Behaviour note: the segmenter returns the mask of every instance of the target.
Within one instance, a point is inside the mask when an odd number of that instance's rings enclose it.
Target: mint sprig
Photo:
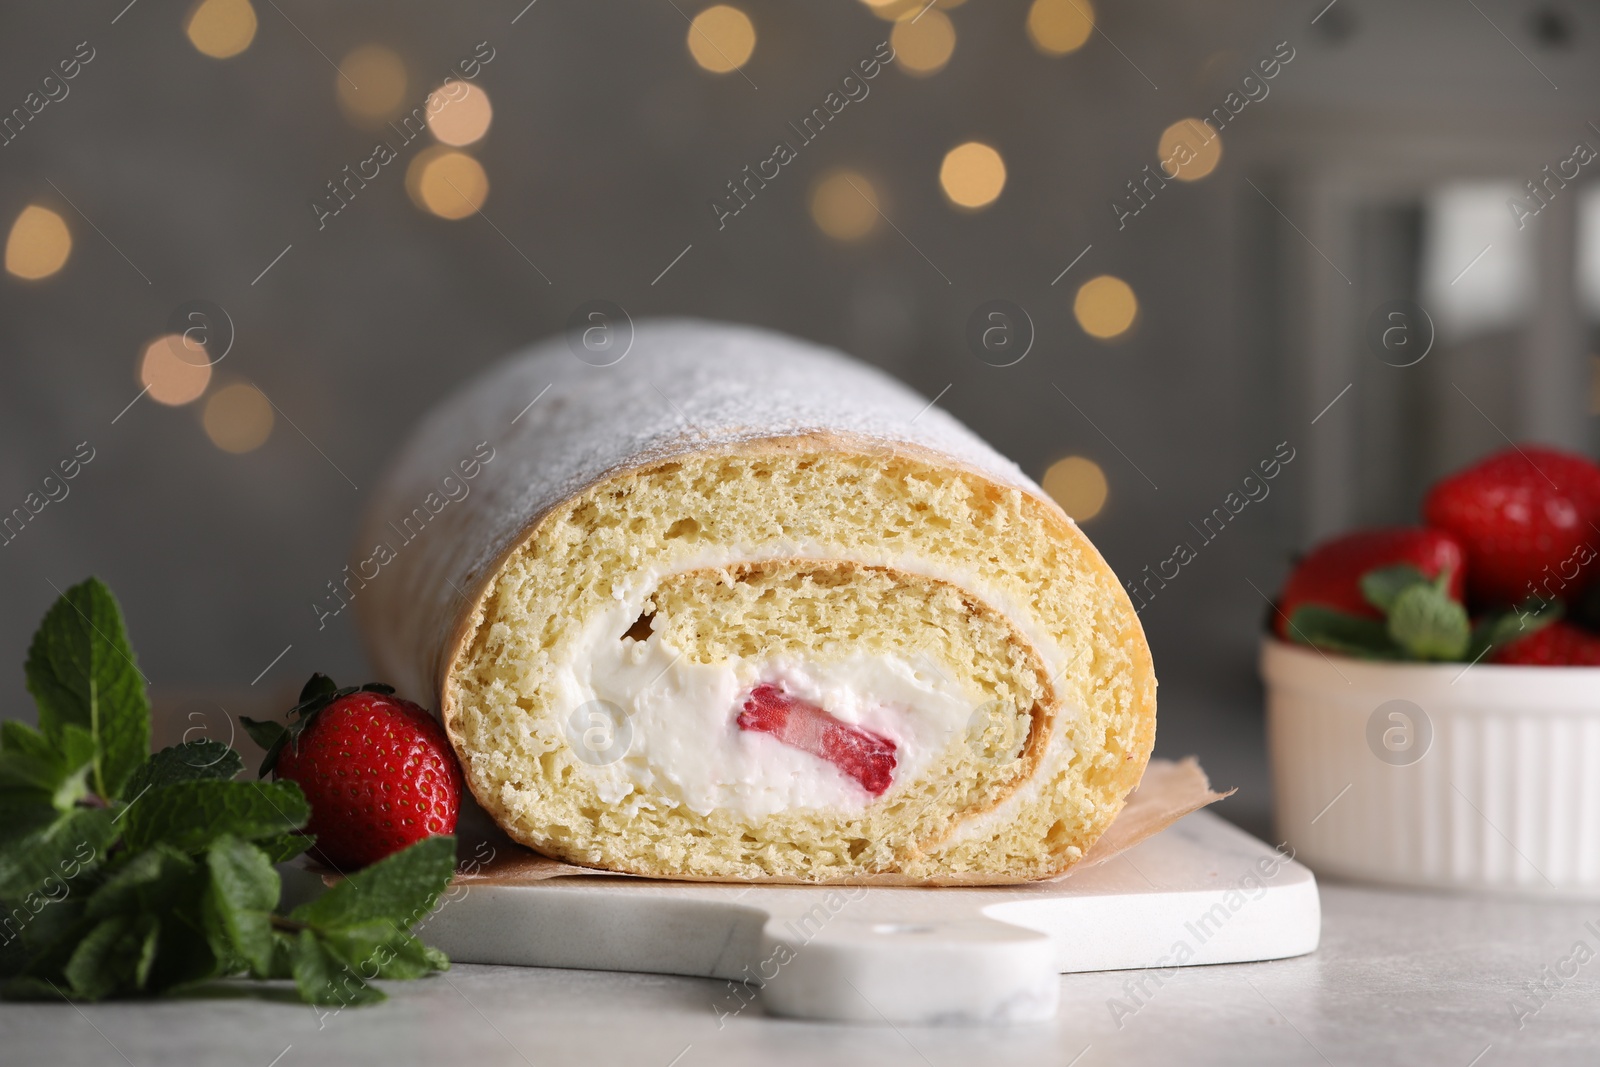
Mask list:
[[[434,907],[454,872],[454,837],[431,837],[346,878],[323,896],[283,915],[277,864],[306,850],[309,806],[293,782],[237,781],[243,758],[229,746],[203,739],[149,753],[149,706],[115,598],[101,582],[91,579],[70,589],[52,606],[30,647],[26,677],[39,709],[38,729],[14,721],[0,725],[0,990],[5,996],[84,999],[170,994],[232,977],[290,981],[307,1004],[351,1006],[385,999],[372,980],[418,978],[448,967],[448,960],[409,932]],[[303,721],[344,691],[314,682],[302,696]]]
[[[1448,595],[1449,572],[1443,570],[1434,581],[1412,581],[1393,592],[1393,585],[1384,590],[1385,595],[1394,592],[1386,608],[1388,634],[1412,659],[1450,661],[1460,660],[1470,644],[1471,624],[1464,605]]]
[[[1488,614],[1482,618],[1474,628],[1467,657],[1475,661],[1488,653],[1529,635],[1562,618],[1566,612],[1562,601],[1532,598],[1513,610]]]
[[[1358,581],[1364,598],[1383,615],[1379,620],[1313,604],[1298,607],[1289,618],[1289,636],[1300,643],[1365,659],[1449,662],[1476,662],[1491,651],[1531,633],[1559,617],[1562,608],[1559,602],[1531,601],[1510,612],[1487,615],[1474,627],[1464,606],[1449,594],[1451,571],[1443,569],[1431,580],[1413,565],[1402,564],[1371,570]]]
[[[1296,609],[1289,618],[1289,634],[1296,642],[1325,650],[1366,659],[1402,659],[1400,651],[1389,635],[1385,621],[1359,616],[1314,604],[1305,604]]]
[[[24,796],[34,792],[48,794],[51,805],[61,811],[69,810],[91,791],[89,777],[95,767],[96,745],[89,732],[74,724],[67,724],[58,738],[52,739],[23,723],[9,721],[0,725],[0,789],[18,791]]]
[[[123,833],[126,845],[137,850],[165,842],[190,853],[203,853],[216,839],[229,834],[248,840],[273,837],[306,826],[311,811],[299,787],[292,782],[190,781],[154,788],[139,802],[128,806]]]
[[[240,754],[228,746],[210,739],[202,739],[169,747],[152,755],[131,778],[126,790],[129,797],[137,797],[148,788],[171,785],[181,782],[207,780],[231,780],[243,769],[243,760]]]
[[[123,784],[149,754],[150,718],[143,677],[138,670],[125,633],[121,611],[109,588],[94,578],[68,589],[49,610],[31,642],[25,665],[27,685],[38,707],[40,732],[60,746],[70,725],[86,731],[96,744],[91,775],[94,791],[105,799],[120,797]]]

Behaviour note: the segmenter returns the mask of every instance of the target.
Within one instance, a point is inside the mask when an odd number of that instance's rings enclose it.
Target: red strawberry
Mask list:
[[[1558,666],[1600,666],[1600,637],[1581,628],[1563,621],[1555,621],[1499,649],[1492,657],[1492,662],[1514,665]]]
[[[1531,598],[1576,597],[1600,570],[1600,528],[1600,466],[1582,456],[1533,445],[1504,451],[1435,484],[1423,504],[1426,522],[1454,534],[1465,547],[1470,571],[1468,587],[1473,599],[1488,604],[1516,604]]]
[[[253,736],[274,738],[261,772],[298,783],[312,807],[306,832],[317,837],[313,852],[335,870],[348,871],[365,866],[432,835],[455,832],[462,781],[459,766],[441,725],[417,704],[395,697],[388,686],[338,689],[325,676],[315,675],[302,693],[290,726],[245,722]]]
[[[778,686],[763,683],[754,688],[744,702],[737,721],[740,728],[770,734],[783,743],[800,749],[832,763],[875,797],[888,790],[896,763],[894,742],[869,731],[845,723],[817,706],[787,695]]]
[[[1390,566],[1409,563],[1431,579],[1447,568],[1451,573],[1448,592],[1453,599],[1461,599],[1465,557],[1461,545],[1449,534],[1433,529],[1402,527],[1360,531],[1320,543],[1298,562],[1282,589],[1274,618],[1274,628],[1280,637],[1289,640],[1287,621],[1300,606],[1318,605],[1366,618],[1379,619],[1384,615],[1365,598],[1359,583],[1364,573]]]

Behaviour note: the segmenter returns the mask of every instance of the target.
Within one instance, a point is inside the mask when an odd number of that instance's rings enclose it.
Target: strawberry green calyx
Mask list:
[[[1471,643],[1471,625],[1464,605],[1448,596],[1450,573],[1444,570],[1431,582],[1411,566],[1401,565],[1369,572],[1361,580],[1362,591],[1369,601],[1386,615],[1388,635],[1409,659],[1459,661]]]
[[[1474,627],[1463,604],[1449,595],[1452,573],[1446,569],[1431,579],[1409,563],[1370,570],[1359,579],[1363,598],[1383,615],[1382,619],[1365,618],[1318,605],[1304,605],[1295,611],[1289,622],[1290,636],[1299,643],[1366,659],[1435,662],[1476,661],[1488,652],[1548,624],[1561,614],[1559,602],[1533,601],[1512,612],[1486,617]]]
[[[290,720],[287,724],[274,721],[261,721],[242,716],[239,720],[254,741],[267,751],[257,776],[264,777],[274,769],[285,746],[297,743],[299,737],[321,712],[335,701],[358,692],[372,692],[391,696],[395,691],[393,687],[380,683],[369,683],[362,686],[338,687],[329,676],[315,672],[302,689],[297,704],[287,712]]]
[[[1495,653],[1560,621],[1566,613],[1562,601],[1533,598],[1511,611],[1491,613],[1482,617],[1474,627],[1471,653],[1474,660],[1490,653]]]

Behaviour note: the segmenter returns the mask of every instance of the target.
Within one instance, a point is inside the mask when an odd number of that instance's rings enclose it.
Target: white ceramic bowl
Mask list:
[[[1385,664],[1346,658],[1267,638],[1259,661],[1267,693],[1267,727],[1279,835],[1318,873],[1413,886],[1502,892],[1531,896],[1600,897],[1600,667],[1531,667],[1448,664]]]

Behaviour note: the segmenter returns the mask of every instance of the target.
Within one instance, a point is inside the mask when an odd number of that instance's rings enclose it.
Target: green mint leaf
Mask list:
[[[1391,638],[1383,621],[1356,616],[1317,605],[1307,604],[1296,609],[1289,620],[1289,633],[1296,642],[1325,650],[1368,659],[1396,659],[1401,653]]]
[[[255,846],[263,852],[273,864],[282,863],[302,854],[315,843],[316,836],[295,832],[259,839],[254,842]]]
[[[12,845],[48,826],[63,814],[51,805],[49,796],[40,790],[30,788],[0,788],[0,863]]]
[[[53,794],[55,786],[62,776],[59,758],[53,753],[43,760],[11,750],[0,750],[0,788],[30,791],[39,794],[39,799],[48,802]]]
[[[258,777],[265,777],[275,766],[283,748],[295,735],[289,727],[275,721],[261,721],[241,716],[239,720],[256,744],[265,750],[266,755],[258,770]]]
[[[122,785],[149,753],[150,717],[145,687],[126,637],[120,608],[106,585],[92,577],[66,591],[49,610],[32,640],[25,667],[28,687],[38,705],[40,727],[46,736],[59,739],[68,723],[80,727],[94,738],[100,751],[90,780],[96,793],[107,799],[120,795]]]
[[[0,992],[6,999],[21,1000],[60,1000],[61,996],[57,988],[53,988],[43,980],[29,976],[21,976],[9,980]]]
[[[95,738],[87,731],[73,724],[68,724],[63,730],[60,741],[63,774],[52,791],[52,803],[58,810],[67,811],[90,794],[89,778],[94,769],[98,748]]]
[[[91,1001],[102,999],[118,989],[118,985],[131,981],[138,966],[144,939],[137,927],[137,918],[124,915],[114,915],[101,921],[79,942],[62,971],[72,998]]]
[[[1430,584],[1409,586],[1397,596],[1389,613],[1388,632],[1397,644],[1412,658],[1422,660],[1462,660],[1469,646],[1471,637],[1470,622],[1464,607]]]
[[[46,760],[61,755],[55,742],[36,729],[16,720],[9,720],[0,724],[0,750],[41,760]]]
[[[88,899],[87,918],[101,920],[120,913],[138,913],[151,912],[169,906],[171,902],[190,894],[188,884],[196,875],[199,865],[185,853],[166,845],[157,845],[144,851],[135,853],[117,866],[106,880]]]
[[[347,877],[319,897],[298,907],[291,914],[291,919],[325,930],[363,926],[378,921],[386,921],[405,932],[430,913],[455,872],[455,837],[443,834],[422,840]]]
[[[294,944],[291,960],[292,973],[302,1000],[309,1004],[328,1006],[353,1006],[376,1003],[386,999],[383,993],[366,982],[337,955],[326,948],[314,932],[308,929],[300,931]]]
[[[59,884],[69,883],[101,864],[118,832],[108,809],[77,808],[65,813],[53,813],[49,821],[32,820],[27,831],[7,841],[0,851],[0,900],[27,899],[35,895],[53,896]]]
[[[117,992],[159,993],[207,981],[224,970],[225,958],[213,950],[204,925],[205,902],[210,882],[208,869],[187,854],[164,844],[126,855],[111,865],[107,881],[89,897],[85,920],[91,926],[119,917],[138,921],[137,942],[126,940],[115,959],[109,977],[117,979]],[[65,970],[65,966],[51,961],[62,954],[60,949],[45,954],[28,972],[37,977],[50,977],[53,966]],[[70,946],[86,937],[83,928],[62,939],[75,958],[82,949]],[[134,958],[131,973],[122,961],[125,956]],[[242,962],[230,969],[243,969]]]
[[[0,901],[0,928],[4,929],[0,941],[0,975],[9,978],[24,974],[50,950],[59,945],[67,947],[57,953],[60,963],[71,953],[65,950],[76,944],[88,927],[83,923],[86,906],[81,894],[74,896],[69,884],[64,883],[52,896],[36,895],[31,898]]]
[[[68,810],[89,793],[88,777],[94,766],[96,746],[91,734],[74,724],[67,724],[59,738],[52,739],[20,722],[10,721],[0,725],[0,790],[14,790],[37,793],[37,799],[49,803],[60,812]]]
[[[282,929],[275,929],[273,933],[273,951],[269,979],[294,979],[293,963],[298,943],[298,933],[292,933]]]
[[[203,908],[203,876],[198,876],[189,885],[193,889],[170,908],[161,913],[161,927],[154,960],[143,988],[151,994],[192,987],[243,969],[243,965],[216,953],[204,932],[199,918]]]
[[[397,931],[393,925],[384,921],[364,925],[321,932],[324,946],[338,956],[363,979],[417,979],[449,967],[448,958],[439,950],[430,948],[410,934]]]
[[[77,945],[61,972],[73,999],[95,1001],[117,993],[131,993],[144,990],[157,959],[161,922],[154,914],[112,916],[100,922]]]
[[[271,975],[274,949],[272,918],[280,893],[280,879],[267,855],[253,845],[230,836],[223,836],[212,843],[206,858],[210,882],[207,904],[208,925],[224,940],[231,952],[245,962],[254,976],[265,979]]]
[[[298,786],[291,782],[217,781],[188,781],[153,789],[127,807],[122,818],[124,835],[130,848],[141,849],[162,841],[191,854],[203,851],[225,833],[245,839],[271,837],[303,827],[309,818],[309,806]]]
[[[1510,611],[1486,614],[1473,629],[1469,656],[1474,662],[1492,651],[1533,633],[1564,616],[1564,607],[1561,601],[1532,598]]]
[[[1370,571],[1362,576],[1359,583],[1363,596],[1374,607],[1388,614],[1401,593],[1413,586],[1429,583],[1427,577],[1417,568],[1409,564],[1399,564]]]
[[[140,796],[146,789],[163,787],[187,781],[233,779],[243,768],[243,760],[239,753],[222,743],[207,738],[165,748],[151,755],[132,776],[124,792],[130,799]]]
[[[61,761],[61,754],[54,743],[37,730],[19,721],[11,720],[0,724],[0,757],[8,768],[14,766],[20,771],[25,767],[48,765],[52,768]],[[14,778],[8,773],[0,779],[0,785],[13,786],[32,786],[48,789],[51,775],[44,775],[34,778],[19,774]]]
[[[144,935],[134,973],[134,986],[142,991],[148,987],[155,967],[162,929],[160,921],[153,916],[145,916]]]

